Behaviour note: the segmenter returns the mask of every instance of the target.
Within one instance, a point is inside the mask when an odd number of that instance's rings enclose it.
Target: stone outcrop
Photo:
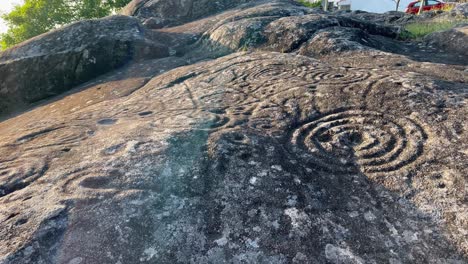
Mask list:
[[[2,83],[18,81],[14,96],[67,91],[0,123],[0,263],[333,263],[466,263],[468,253],[466,188],[468,135],[465,127],[468,120],[466,55],[441,46],[398,41],[399,24],[375,22],[347,14],[330,14],[300,6],[289,1],[220,1],[210,9],[185,9],[187,5],[204,7],[208,1],[172,1],[179,17],[171,16],[167,1],[133,1],[125,10],[137,18],[120,16],[78,23],[39,37],[1,54],[4,67],[25,61],[44,72],[40,79],[29,79],[13,71],[0,77]],[[76,82],[52,82],[63,70]],[[150,25],[147,19],[162,19],[162,24]]]
[[[257,6],[252,8],[246,8],[230,16],[226,16],[204,33],[200,41],[204,43],[204,49],[223,51],[229,52],[248,49],[257,49],[284,52],[290,52],[298,49],[317,34],[321,30],[326,30],[336,28],[347,30],[358,30],[364,34],[371,34],[393,38],[398,36],[400,29],[399,27],[371,23],[358,19],[346,16],[336,16],[325,14],[309,9],[284,3],[274,3]]]
[[[436,32],[430,34],[423,39],[429,45],[435,46],[442,49],[446,50],[448,52],[457,53],[464,57],[468,57],[468,51],[467,47],[468,39],[468,24],[463,24],[465,25],[460,25],[452,29],[444,31]]]
[[[134,0],[122,10],[120,14],[131,16],[135,16],[141,20],[151,28],[158,28],[178,25],[211,15],[215,13],[220,12],[244,3],[255,2],[260,2],[260,0],[218,0],[214,2],[210,0]]]
[[[145,58],[145,59],[168,56],[168,47],[155,41],[150,40],[145,34],[145,30],[136,18],[121,16],[115,17],[79,22],[37,37],[4,52],[0,56],[0,115],[4,115],[14,110],[21,109],[26,105],[61,93],[89,80],[119,67],[132,60]]]
[[[468,17],[468,3],[460,3],[455,6],[453,10],[450,11],[450,15],[453,16],[463,19],[467,19]]]

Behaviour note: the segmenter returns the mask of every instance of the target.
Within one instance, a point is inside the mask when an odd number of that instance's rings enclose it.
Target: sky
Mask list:
[[[370,12],[382,13],[388,11],[395,10],[396,5],[394,1],[392,0],[348,0],[346,1],[351,2],[351,6],[353,10],[362,10]],[[404,10],[410,2],[414,1],[416,0],[401,0],[400,5],[399,11],[404,11]]]
[[[7,12],[11,10],[15,4],[18,4],[22,2],[22,0],[0,0],[0,13],[2,13]],[[7,29],[7,28],[3,20],[0,19],[0,33],[4,33]]]
[[[353,10],[361,10],[370,12],[381,13],[388,11],[392,11],[395,10],[396,5],[394,1],[392,0],[342,0],[342,2],[347,4],[351,4],[352,11]],[[401,0],[400,4],[399,11],[404,11],[404,10],[410,2],[414,1],[416,0]],[[334,0],[337,1],[339,0]]]

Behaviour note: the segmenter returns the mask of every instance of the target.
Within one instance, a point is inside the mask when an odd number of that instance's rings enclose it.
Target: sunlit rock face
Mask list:
[[[444,49],[453,53],[458,53],[462,57],[468,57],[468,51],[466,48],[466,43],[468,43],[468,25],[461,25],[450,30],[435,32],[425,37],[425,42],[429,45],[435,46]],[[468,10],[468,3],[467,8]]]
[[[268,2],[263,0],[220,0],[216,1],[206,0],[133,0],[120,12],[125,15],[134,16],[142,20],[152,27],[159,27],[179,25],[185,22],[189,22],[202,17],[223,11],[230,8],[243,4],[253,2],[251,3]]]
[[[76,85],[83,83],[111,70],[118,68],[134,59],[162,57],[168,56],[168,48],[156,41],[151,41],[141,24],[134,18],[122,16],[116,16],[107,18],[78,22],[57,30],[45,34],[18,45],[0,54],[0,77],[2,81],[0,85],[0,116],[24,108],[24,106],[61,93]]]
[[[0,125],[0,263],[400,263],[467,263],[467,206],[466,202],[467,148],[467,93],[466,56],[438,46],[396,41],[399,27],[363,20],[349,15],[329,14],[299,6],[288,1],[231,4],[223,9],[209,10],[202,15],[157,29],[142,24],[134,18],[123,16],[79,23],[43,36],[1,54],[0,58],[29,58],[25,54],[58,34],[71,39],[55,39],[47,54],[34,61],[39,68],[57,57],[66,66],[66,54],[75,43],[77,52],[105,49],[95,63],[106,66],[105,70],[74,84],[55,85],[58,96],[44,94],[45,100],[37,104],[23,103],[22,113],[10,110]],[[34,75],[19,75],[14,71],[1,76],[3,84],[12,79],[22,83],[29,76],[34,80],[16,88],[17,94],[26,94],[48,84],[49,77],[58,70],[45,70],[42,79],[34,79]],[[89,39],[127,39],[133,48],[122,53],[126,59],[122,66],[104,62],[118,59],[110,46]],[[105,23],[108,34],[98,30],[74,31],[88,23]],[[142,5],[152,2],[156,11],[165,1],[141,1]],[[95,64],[83,64],[82,70],[91,71]],[[134,25],[126,33],[121,23]]]

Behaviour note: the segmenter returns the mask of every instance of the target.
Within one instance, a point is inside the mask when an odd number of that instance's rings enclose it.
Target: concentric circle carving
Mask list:
[[[347,172],[356,167],[366,173],[379,173],[396,171],[413,163],[423,155],[427,134],[421,126],[411,119],[404,117],[398,117],[377,112],[356,110],[350,110],[341,112],[329,114],[304,125],[295,131],[292,138],[292,143],[307,150],[311,155],[312,162],[321,169],[332,172]]]

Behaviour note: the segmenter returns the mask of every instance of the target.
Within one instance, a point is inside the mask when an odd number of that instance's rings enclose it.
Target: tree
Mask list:
[[[6,33],[1,35],[1,44],[2,48],[6,48],[30,38],[48,31],[58,25],[62,25],[72,21],[73,15],[66,2],[62,0],[28,0],[22,6],[17,6],[9,13],[2,16],[3,19],[7,22],[9,29]]]
[[[130,0],[38,0],[25,0],[24,4],[17,6],[9,13],[1,16],[10,28],[6,33],[0,35],[0,48],[5,49],[19,43],[53,29],[75,21],[86,19],[103,17],[112,13],[126,5]]]
[[[322,7],[324,11],[328,11],[329,2],[328,1],[330,0],[322,0]]]
[[[400,1],[402,0],[392,0],[395,2],[396,6],[396,11],[400,10],[399,9]]]

